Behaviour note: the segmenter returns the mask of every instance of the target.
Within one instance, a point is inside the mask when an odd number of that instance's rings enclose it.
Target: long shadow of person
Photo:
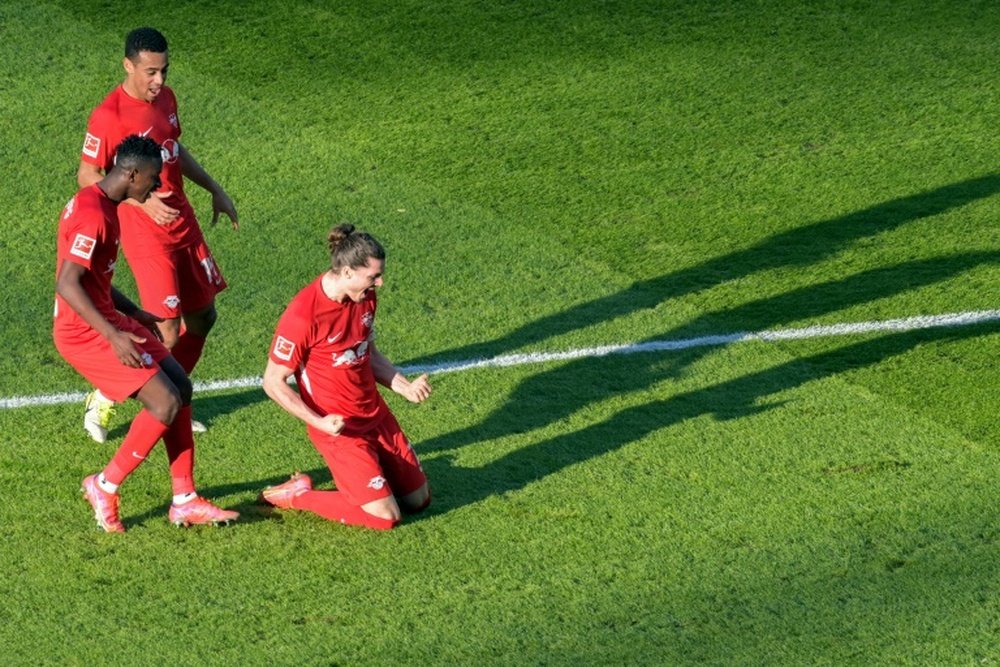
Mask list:
[[[777,403],[765,403],[768,397],[812,381],[853,369],[870,366],[901,354],[922,343],[970,339],[1000,331],[1000,323],[990,322],[958,329],[933,329],[889,334],[810,356],[791,360],[772,367],[699,389],[685,392],[623,410],[607,420],[518,449],[482,467],[468,468],[454,466],[448,456],[429,458],[423,465],[433,483],[435,498],[427,516],[433,516],[496,495],[516,490],[570,466],[612,451],[651,433],[703,415],[710,415],[720,420],[735,419],[768,410]],[[604,358],[595,363],[608,365],[607,372],[621,374],[614,361]],[[513,404],[510,409],[529,411],[532,405]],[[583,369],[587,375],[596,371]]]
[[[520,349],[569,332],[656,306],[667,300],[687,295],[723,282],[769,269],[812,265],[831,256],[859,240],[889,231],[913,221],[943,213],[1000,192],[1000,174],[990,174],[885,202],[863,210],[799,227],[764,239],[746,248],[715,257],[693,266],[635,283],[623,290],[575,306],[555,314],[537,319],[493,340],[477,342],[406,361],[404,365],[415,370],[434,369],[448,361],[486,358]]]
[[[1000,251],[967,253],[938,258],[908,262],[894,266],[866,271],[838,280],[802,288],[776,296],[756,300],[719,313],[707,313],[682,326],[665,333],[661,339],[682,339],[708,330],[767,329],[794,319],[814,318],[852,306],[891,296],[947,279],[979,266],[1000,262]],[[665,363],[660,357],[653,357],[644,365],[630,364],[631,372],[610,385],[596,377],[581,385],[575,378],[594,360],[583,358],[535,374],[523,381],[501,407],[497,408],[480,423],[418,443],[418,451],[425,452],[452,449],[508,435],[511,431],[524,432],[552,424],[611,394],[640,391],[663,379],[668,369],[675,373],[692,364],[712,348],[706,346],[694,349],[683,355],[675,355]]]
[[[531,343],[602,320],[611,319],[723,281],[770,268],[807,265],[823,259],[863,237],[891,230],[909,221],[937,214],[999,191],[1000,176],[991,175],[892,201],[863,211],[778,234],[747,249],[712,259],[699,265],[636,284],[619,294],[603,297],[519,329],[502,338],[453,350],[451,354],[468,357]],[[977,252],[903,263],[896,266],[870,270],[838,280],[752,301],[726,311],[707,314],[655,338],[678,338],[703,332],[710,327],[757,329],[829,313],[935,283],[981,265],[998,261],[1000,252]],[[504,405],[478,424],[417,444],[421,453],[453,449],[516,432],[522,433],[549,425],[608,395],[642,390],[663,379],[667,371],[675,374],[705,354],[705,348],[674,356],[665,366],[659,358],[636,369],[632,363],[628,374],[614,382],[576,382],[595,362],[584,358],[532,376],[520,384]],[[646,410],[642,407],[627,410],[589,429],[602,444],[597,453],[603,453],[650,431],[634,424]],[[792,372],[800,362],[792,362],[765,373],[756,373],[702,391],[697,395],[652,402],[654,415],[669,407],[673,414],[684,415],[699,396],[721,394],[767,378],[780,384],[780,368]],[[509,455],[502,460],[513,463],[511,470],[519,470],[532,458],[546,461],[537,470],[559,469],[548,449],[559,450],[577,439],[569,434]],[[848,348],[873,357],[871,350],[884,349],[885,343],[863,343]],[[570,462],[585,460],[587,448],[571,448]],[[430,459],[428,468],[441,468],[440,459]],[[655,419],[658,428],[676,421]],[[482,474],[493,477],[495,465]],[[519,474],[530,481],[537,476]],[[892,340],[911,340],[897,335]],[[559,400],[546,400],[556,394]]]

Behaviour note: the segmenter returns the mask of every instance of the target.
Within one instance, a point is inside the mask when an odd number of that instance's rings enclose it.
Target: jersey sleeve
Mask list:
[[[301,315],[296,309],[294,301],[286,310],[279,320],[272,340],[269,355],[270,360],[277,364],[291,368],[296,369],[303,365],[304,355],[309,344],[310,324],[309,319]]]
[[[98,167],[106,172],[113,166],[114,158],[114,152],[118,143],[112,135],[112,128],[114,119],[110,117],[110,113],[101,106],[94,110],[89,118],[83,146],[81,152],[81,160]]]
[[[68,260],[91,270],[95,252],[100,244],[104,242],[107,234],[106,226],[102,215],[97,211],[90,210],[86,203],[81,201],[81,197],[77,194],[67,205],[63,212],[60,227],[60,232],[64,237],[61,245],[60,260]]]

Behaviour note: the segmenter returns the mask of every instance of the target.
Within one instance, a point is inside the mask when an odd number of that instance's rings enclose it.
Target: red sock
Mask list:
[[[181,408],[172,424],[163,436],[168,455],[173,491],[174,495],[193,493],[195,489],[193,479],[194,455],[194,442],[191,427],[191,406],[187,405]]]
[[[182,367],[188,375],[190,375],[201,356],[205,343],[205,338],[186,329],[179,337],[177,341],[171,350],[172,355]]]
[[[381,518],[368,513],[359,507],[348,503],[342,494],[338,491],[308,491],[294,498],[293,503],[294,508],[313,512],[331,521],[337,521],[344,524],[362,526],[379,530],[389,530],[399,523],[394,520]]]
[[[159,421],[147,409],[142,409],[135,417],[122,444],[103,471],[105,479],[112,484],[119,485],[143,462],[157,442],[167,431],[169,427]]]

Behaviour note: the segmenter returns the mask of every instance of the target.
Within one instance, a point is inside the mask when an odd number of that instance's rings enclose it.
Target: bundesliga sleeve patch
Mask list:
[[[84,144],[82,150],[83,154],[93,158],[97,158],[100,149],[101,139],[87,132],[86,135]]]
[[[70,254],[89,260],[93,253],[96,243],[96,239],[81,234],[77,234],[70,249]]]
[[[287,339],[279,335],[276,340],[275,345],[272,353],[278,358],[286,361],[290,360],[295,349],[295,344]]]

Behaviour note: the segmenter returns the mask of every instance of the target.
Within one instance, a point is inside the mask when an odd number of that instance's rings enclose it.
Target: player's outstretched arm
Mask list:
[[[330,435],[338,435],[344,427],[343,417],[339,415],[319,415],[306,405],[299,394],[289,386],[288,379],[294,373],[292,369],[269,360],[263,378],[263,388],[266,394],[287,412],[313,427]]]
[[[427,374],[423,374],[411,382],[383,355],[379,352],[374,343],[371,343],[370,348],[371,360],[373,373],[377,382],[401,395],[409,401],[415,403],[421,403],[431,395],[431,389]]]
[[[119,330],[100,313],[83,287],[82,280],[87,271],[86,267],[64,259],[57,276],[56,291],[83,320],[110,342],[118,358],[124,365],[136,368],[143,368],[142,353],[133,343],[143,343],[147,339]]]
[[[206,171],[183,145],[179,144],[180,157],[182,174],[207,191],[212,194],[213,216],[211,222],[212,227],[216,224],[221,213],[225,213],[230,219],[233,229],[239,229],[238,215],[233,202],[226,192]]]

